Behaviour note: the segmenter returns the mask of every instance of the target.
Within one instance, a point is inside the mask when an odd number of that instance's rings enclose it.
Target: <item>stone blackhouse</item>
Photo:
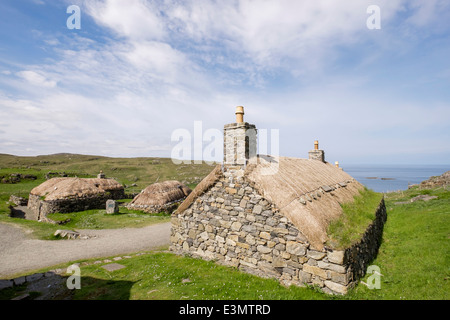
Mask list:
[[[54,212],[67,213],[95,209],[100,209],[104,208],[108,199],[121,199],[125,198],[123,186],[113,179],[107,179],[102,173],[96,178],[53,178],[32,189],[29,196],[28,205],[29,212],[32,216],[27,218],[35,220],[47,221],[47,215]]]
[[[128,209],[134,210],[138,210],[149,213],[158,213],[164,211],[171,212],[188,196],[191,191],[187,186],[176,180],[171,180],[152,184],[140,192],[127,206]]]
[[[285,285],[316,285],[329,294],[345,294],[365,273],[369,262],[374,259],[379,247],[386,215],[384,200],[377,207],[376,217],[358,243],[348,248],[337,250],[328,244],[327,228],[330,222],[342,214],[341,204],[352,200],[363,189],[362,185],[341,169],[326,162],[323,150],[319,150],[317,141],[314,150],[309,153],[309,159],[264,156],[256,154],[257,136],[256,127],[243,121],[243,107],[237,107],[236,122],[224,126],[224,163],[216,167],[191,193],[172,216],[171,250],[178,254],[184,254],[239,268],[243,271],[263,277],[275,278]]]

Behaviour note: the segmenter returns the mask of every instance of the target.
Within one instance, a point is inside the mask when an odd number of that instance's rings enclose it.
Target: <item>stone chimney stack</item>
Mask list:
[[[318,160],[324,162],[325,162],[324,150],[319,150],[319,144],[318,140],[315,140],[314,145],[314,150],[309,151],[309,159],[312,160]]]
[[[106,176],[101,169],[100,172],[97,176],[98,179],[105,179],[106,177]]]
[[[224,166],[246,166],[251,158],[256,157],[257,149],[257,131],[255,125],[244,122],[244,107],[238,106],[236,109],[236,122],[224,126]]]

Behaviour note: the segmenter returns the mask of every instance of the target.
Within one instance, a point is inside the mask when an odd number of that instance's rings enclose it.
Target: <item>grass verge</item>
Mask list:
[[[382,243],[376,258],[371,264],[379,267],[382,275],[380,289],[370,289],[361,282],[344,297],[327,296],[313,288],[284,287],[274,280],[261,278],[243,273],[233,268],[218,265],[214,263],[164,252],[155,252],[118,261],[127,267],[121,270],[109,272],[100,267],[104,264],[81,265],[82,289],[74,292],[73,299],[126,300],[176,300],[189,299],[222,300],[244,299],[253,300],[265,299],[296,300],[305,299],[309,300],[324,299],[355,300],[450,300],[450,255],[449,244],[450,192],[444,189],[428,190],[412,190],[386,194],[385,198],[388,215],[384,230]],[[403,203],[420,194],[427,194],[437,196],[436,200]],[[0,297],[0,299],[16,296],[21,292],[9,290],[8,297]],[[369,274],[361,281],[367,283]],[[47,271],[55,267],[39,271]]]

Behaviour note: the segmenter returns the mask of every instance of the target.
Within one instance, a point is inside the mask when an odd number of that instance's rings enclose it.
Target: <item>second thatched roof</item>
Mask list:
[[[48,201],[73,198],[89,197],[104,194],[107,192],[123,191],[123,186],[113,179],[82,178],[77,178],[66,177],[62,178],[53,178],[45,182],[31,190],[30,194],[33,195],[45,198],[44,200]]]
[[[173,180],[152,184],[146,188],[129,203],[128,208],[133,209],[143,209],[147,211],[162,209],[166,206],[183,200],[191,193],[191,189],[186,186],[178,181]]]

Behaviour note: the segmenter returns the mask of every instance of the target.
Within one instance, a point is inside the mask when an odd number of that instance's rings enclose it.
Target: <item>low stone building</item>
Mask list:
[[[114,179],[98,178],[68,178],[53,178],[32,189],[29,196],[28,208],[32,215],[31,219],[46,221],[46,216],[50,213],[68,213],[94,209],[104,209],[107,199],[124,199],[124,187]]]
[[[239,113],[237,123],[225,126],[224,163],[218,166],[200,183],[180,206],[172,217],[171,250],[179,254],[186,254],[232,266],[256,275],[275,278],[285,284],[303,285],[307,284],[318,286],[328,293],[345,294],[365,272],[367,265],[375,256],[381,241],[381,236],[386,214],[384,202],[380,203],[375,219],[360,241],[350,248],[337,250],[328,243],[327,228],[330,222],[342,214],[341,204],[351,201],[364,187],[344,171],[326,162],[323,153],[316,147],[311,159],[299,159],[283,157],[256,156],[256,135],[254,126],[239,122]],[[245,133],[246,128],[253,131],[249,134]],[[229,153],[240,152],[237,156]]]
[[[128,209],[144,211],[150,213],[157,213],[165,211],[171,212],[190,194],[192,190],[180,182],[173,180],[152,184],[140,192],[127,206]]]

